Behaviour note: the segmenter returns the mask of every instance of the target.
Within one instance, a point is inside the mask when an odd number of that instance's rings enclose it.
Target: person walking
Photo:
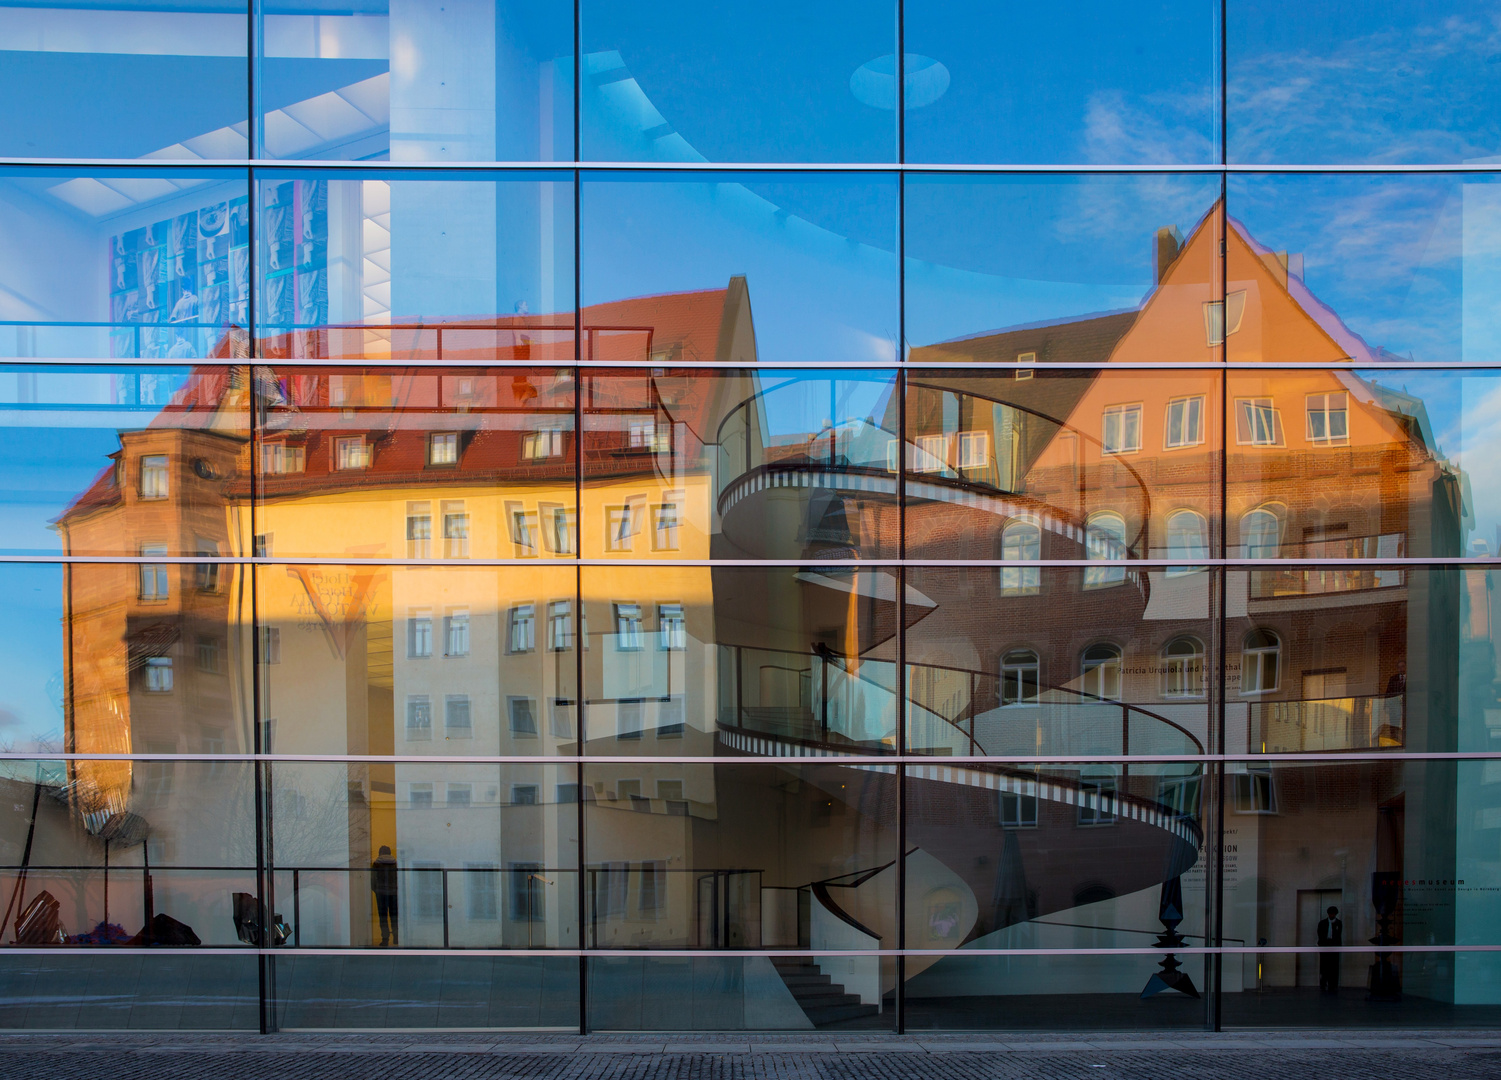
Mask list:
[[[371,868],[371,887],[375,897],[377,917],[381,933],[381,946],[398,943],[398,873],[396,860],[388,846],[381,846]]]
[[[1327,909],[1326,918],[1319,921],[1317,928],[1317,943],[1320,948],[1331,948],[1343,945],[1343,924],[1337,907],[1331,906]],[[1335,993],[1339,990],[1341,953],[1332,951],[1319,954],[1320,990],[1324,992]]]

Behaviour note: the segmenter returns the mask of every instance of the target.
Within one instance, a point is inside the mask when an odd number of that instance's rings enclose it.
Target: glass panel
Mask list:
[[[1474,990],[1496,982],[1494,952],[1379,953],[1367,950],[1339,953],[1338,973],[1341,988],[1336,994],[1318,990],[1316,983],[1323,957],[1316,953],[1287,954],[1268,951],[1224,957],[1222,1020],[1224,1028],[1404,1029],[1409,1030],[1479,1029],[1501,1027],[1501,1011],[1492,992]],[[1401,995],[1372,993],[1366,983],[1378,975],[1390,988],[1394,976],[1401,983]],[[1323,890],[1298,890],[1301,904],[1317,902],[1310,894]],[[1278,979],[1313,979],[1309,985],[1273,984]],[[1454,999],[1446,997],[1445,985],[1454,984]]]
[[[464,1029],[579,1029],[579,960],[574,957],[516,956],[414,956],[401,954],[332,956],[282,955],[274,956],[279,1030],[379,1029],[384,1030],[449,1028]]]
[[[1497,667],[1494,626],[1497,618],[1495,572],[1484,568],[1373,566],[1293,566],[1227,573],[1226,750],[1231,753],[1422,752],[1489,752],[1501,741],[1501,716],[1494,683]]]
[[[1228,360],[1338,364],[1348,362],[1496,362],[1501,328],[1495,313],[1501,292],[1501,188],[1493,175],[1243,175],[1229,176],[1227,194],[1231,223],[1227,261],[1230,326],[1226,347]],[[1362,253],[1352,261],[1352,245]]]
[[[1493,106],[1501,81],[1495,62],[1493,8],[1481,0],[1443,0],[1420,4],[1385,2],[1362,6],[1357,19],[1336,7],[1283,2],[1267,4],[1231,4],[1227,21],[1228,121],[1229,161],[1249,163],[1454,163],[1485,160],[1501,151],[1501,126]]]
[[[895,747],[896,574],[892,569],[703,567],[583,569],[583,589],[589,641],[585,658],[588,753],[635,756],[712,756],[726,751],[764,755],[798,755],[814,751],[869,753]],[[908,591],[909,603],[920,612],[924,599]]]
[[[431,755],[441,757],[574,754],[576,664],[572,620],[576,581],[573,568],[453,568],[320,565],[266,567],[258,572],[262,750],[282,754]]]
[[[655,369],[584,371],[584,555],[592,558],[679,559],[895,557],[899,549],[895,474],[898,421],[893,373],[842,370],[837,377],[809,371]]]
[[[577,769],[573,766],[419,763],[335,764],[279,761],[272,767],[265,797],[269,809],[273,905],[286,918],[289,948],[545,949],[578,947]],[[435,970],[428,978],[447,979]]]
[[[258,1032],[260,1023],[258,960],[256,956],[204,955],[107,949],[83,955],[10,955],[0,958],[0,1028],[39,1031],[182,1030]]]
[[[336,159],[447,162],[571,160],[573,156],[573,9],[567,2],[506,0],[487,4],[391,4],[385,0],[366,0],[340,10],[257,4],[260,51],[257,73],[262,157],[289,159]]]
[[[243,754],[255,749],[249,719],[250,631],[237,614],[247,589],[248,569],[224,564],[0,564],[0,592],[6,596],[6,618],[0,625],[0,674],[5,690],[0,710],[0,746],[8,753],[161,754]]]
[[[1471,376],[1454,371],[1347,370],[1239,371],[1228,374],[1228,395],[1234,428],[1227,466],[1231,554],[1246,557],[1362,559],[1488,555],[1497,538],[1497,485],[1489,411],[1490,397],[1501,384],[1493,374]]]
[[[1176,956],[1180,976],[1187,975],[1201,996],[1197,999],[1183,992],[1165,991],[1143,999],[1143,990],[1158,971],[1163,958],[1156,954],[945,956],[929,966],[907,959],[905,1023],[910,1030],[976,1031],[980,1030],[1059,1031],[1104,1030],[1143,1032],[1180,1029],[1203,1030],[1209,1025],[1205,959],[1202,955]]]
[[[587,0],[582,6],[582,126],[585,158],[604,161],[877,162],[896,160],[896,135],[894,62],[897,18],[894,4],[836,0],[811,7],[782,2],[750,9],[671,2],[646,5],[623,0]]]
[[[226,160],[247,158],[247,12],[245,3],[170,6],[129,0],[102,5],[55,1],[0,6],[0,98],[17,104],[0,119],[0,156],[70,158],[149,158]]]
[[[359,179],[292,171],[264,173],[258,185],[260,242],[257,319],[263,357],[294,359],[330,358],[404,362],[435,361],[481,363],[498,359],[570,363],[574,354],[572,184],[568,174],[467,172],[414,179],[408,174],[361,171]]]
[[[895,360],[899,319],[896,257],[897,181],[890,174],[595,174],[583,178],[581,217],[584,358],[673,364],[721,361],[751,364],[757,361],[881,363]]]
[[[1493,761],[1386,761],[1229,765],[1225,793],[1225,840],[1224,945],[1311,950],[1247,954],[1239,964],[1227,956],[1227,975],[1235,974],[1246,994],[1226,993],[1226,1005],[1248,1021],[1259,1014],[1274,1023],[1303,1023],[1301,1012],[1368,1024],[1375,1003],[1413,1002],[1420,1015],[1442,1005],[1495,1005],[1495,954],[1381,953],[1380,945],[1496,945],[1497,826],[1501,823],[1501,763]],[[1323,946],[1362,949],[1346,954],[1312,951]]]
[[[1092,0],[1060,8],[910,0],[905,4],[906,160],[912,162],[1157,164],[1219,162],[1220,5],[1206,0],[1167,0],[1124,6]]]
[[[1221,376],[1212,372],[1118,370],[1090,371],[1042,369],[1020,380],[1016,370],[976,373],[912,370],[907,377],[907,554],[913,557],[1031,560],[1203,559],[1217,552],[1221,472]],[[1010,570],[1009,586],[1037,589],[1036,570]],[[1090,585],[1124,581],[1123,571],[1090,571]]]
[[[592,1031],[748,1031],[809,1030],[895,1031],[895,958],[874,956],[793,956],[597,957],[589,959],[589,1014]]]
[[[115,760],[9,761],[0,770],[8,811],[2,822],[7,864],[0,872],[0,892],[11,906],[5,927],[16,943],[29,946],[228,947],[251,942],[243,920],[245,897],[254,902],[257,835],[253,767],[244,761]],[[147,742],[145,752],[177,752],[177,746]]]
[[[908,747],[912,752],[960,756],[1042,756],[1195,755],[1214,750],[1211,701],[1214,691],[1214,574],[1203,570],[1122,571],[1018,566],[913,568],[907,574]]]
[[[1032,958],[967,957],[964,950],[1146,949],[1164,946],[1163,934],[1179,947],[1203,948],[1207,941],[1201,763],[1135,762],[1128,764],[911,766],[907,768],[906,947],[948,954],[908,957],[906,978],[919,980],[925,997],[987,998],[1025,993],[1014,980],[1024,974],[1041,980],[1034,993],[1076,993],[1088,985],[1088,962],[1054,982]],[[1158,968],[1158,956],[1141,956],[1135,990],[1140,995]],[[959,1001],[955,1012],[964,1016],[975,1003]],[[1135,968],[1122,968],[1104,982],[1110,984]],[[1182,990],[1171,974],[1162,976],[1169,989]],[[1183,956],[1187,968],[1202,964],[1201,957]],[[1130,992],[1116,984],[1113,993]]]
[[[830,764],[621,764],[585,766],[585,945],[592,948],[797,949],[848,951],[890,948],[895,938],[895,768],[890,766],[842,767]]]
[[[906,184],[906,330],[910,360],[941,363],[1100,363],[1108,361],[1218,363],[1221,337],[1211,324],[1222,292],[1220,180],[1209,176],[1033,176],[911,175]]]
[[[358,556],[449,561],[504,558],[573,559],[577,552],[573,371],[565,368],[313,368],[295,367],[260,368],[257,386],[265,418],[258,449],[257,554],[278,557]]]
[[[247,538],[228,508],[244,474],[249,431],[248,368],[200,365],[193,367],[0,367],[0,553],[24,555],[223,556],[246,553]],[[205,576],[201,587],[213,592],[220,579],[215,573],[182,566],[169,572]],[[145,589],[141,596],[166,599],[166,584],[161,595]]]
[[[6,254],[0,261],[0,356],[25,358],[183,360],[246,356],[249,283],[249,208],[244,170],[75,171],[55,169],[0,170],[0,235],[7,237]],[[0,21],[37,9],[0,8]]]

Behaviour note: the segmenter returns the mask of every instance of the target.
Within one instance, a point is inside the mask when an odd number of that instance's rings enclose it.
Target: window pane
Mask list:
[[[835,0],[811,7],[781,1],[752,8],[701,5],[678,0],[647,5],[624,0],[587,0],[582,5],[584,158],[603,161],[834,162],[882,162],[896,159],[895,62],[896,13],[894,4]]]
[[[929,1027],[985,1026],[999,1021],[981,1014],[981,1007],[1028,993],[1015,978],[1024,972],[1035,988],[1048,988],[1026,1009],[1034,1024],[1047,1014],[1058,1027],[1068,1026],[1062,1003],[1050,999],[1069,994],[1109,994],[1139,1000],[1162,955],[1114,958],[1048,955],[1054,949],[1141,949],[1143,940],[1166,925],[1159,917],[1165,893],[1177,901],[1176,932],[1190,948],[1204,941],[1208,926],[1201,846],[1204,837],[1203,764],[1146,760],[1129,766],[989,762],[951,766],[909,766],[906,780],[908,949],[946,950],[909,975],[909,991]],[[1204,990],[1202,958],[1179,957],[1198,991]],[[1035,951],[1006,957],[964,955],[962,947]],[[1166,1009],[1142,1014],[1142,1024],[1171,1022],[1152,1018]],[[1097,984],[1080,978],[1093,968]],[[1048,865],[1046,876],[1033,868]]]
[[[572,557],[571,533],[537,528],[538,516],[574,516],[575,489],[572,440],[574,383],[572,369],[447,367],[438,369],[280,366],[260,369],[258,396],[268,415],[261,445],[295,447],[306,468],[296,473],[262,472],[256,490],[257,527],[276,536],[276,556],[436,558]],[[525,457],[526,438],[542,429],[569,434],[569,454],[542,462]],[[428,464],[432,438],[451,438],[455,463],[436,468]],[[332,516],[319,509],[330,495],[342,498],[340,515]],[[514,528],[519,513],[524,529]],[[362,462],[352,476],[350,464]]]
[[[666,364],[757,361],[879,363],[895,359],[898,329],[896,245],[897,183],[890,174],[654,174],[590,173],[583,178],[581,220],[584,359],[654,361]]]
[[[1488,417],[1491,398],[1501,384],[1494,375],[1453,371],[1347,370],[1298,370],[1236,371],[1229,375],[1229,394],[1241,405],[1242,421],[1227,464],[1227,493],[1233,507],[1266,507],[1281,521],[1280,557],[1355,559],[1492,555],[1501,522],[1501,479],[1490,464],[1496,457]],[[1305,417],[1321,416],[1328,437],[1320,437]],[[1231,546],[1253,543],[1254,536],[1230,536]]]
[[[536,648],[536,614],[550,603],[573,602],[577,583],[573,568],[503,568],[292,565],[258,573],[257,611],[263,628],[278,631],[279,662],[262,662],[262,717],[276,719],[277,754],[543,755],[575,752],[572,724],[543,723],[542,717],[574,712],[576,665],[571,642],[560,648]],[[467,653],[443,654],[441,611],[458,598],[467,604]],[[528,635],[526,649],[511,648],[516,633]],[[515,625],[518,612],[530,612],[523,630]]]
[[[0,41],[5,42],[0,74],[0,99],[25,105],[7,110],[0,120],[0,156],[243,160],[246,156],[246,46],[248,35],[246,4],[198,5],[188,8],[121,0],[103,8],[56,2],[0,7]]]
[[[1039,586],[1030,591],[1016,589],[994,567],[908,569],[906,624],[908,746],[912,752],[964,756],[1203,754],[1215,745],[1209,702],[1164,693],[1162,648],[1183,635],[1212,643],[1213,574],[1205,570],[1176,576],[1160,570],[1126,572],[1118,588],[1091,587],[1087,568],[1029,567]]]
[[[557,0],[510,1],[481,5],[393,5],[376,0],[341,12],[275,8],[260,15],[259,93],[263,110],[258,127],[263,157],[444,162],[572,160],[573,22],[571,5]]]
[[[22,900],[7,936],[27,939],[16,944],[91,947],[203,946],[228,950],[250,944],[230,917],[234,893],[256,893],[257,840],[253,767],[249,762],[139,760],[7,760],[0,781],[23,811],[16,813],[23,845],[30,840]],[[155,987],[107,970],[94,973],[142,1007],[153,1000],[164,1007],[175,993],[188,1016],[207,1014],[202,999],[177,982]],[[227,956],[199,966],[198,973],[211,977],[216,971],[232,977],[225,991],[232,999],[246,993]],[[169,734],[157,731],[137,745],[136,752],[181,752]],[[56,1002],[34,998],[32,1004],[41,1008],[32,1023],[41,1023],[46,1011],[59,1018]],[[8,893],[20,888],[15,866],[3,873]],[[66,786],[73,797],[65,800],[50,795]],[[250,975],[252,1012],[255,977]]]
[[[777,567],[584,568],[583,581],[589,637],[585,658],[588,750],[592,754],[711,756],[724,746],[759,753],[792,752],[811,743],[866,753],[893,748],[895,720],[893,642],[895,578],[888,569],[861,570]],[[664,634],[672,634],[681,645],[658,648]]]
[[[1218,246],[1221,224],[1219,179],[1168,174],[1156,176],[909,176],[906,183],[906,336],[913,361],[964,363],[1218,362],[1222,349],[1205,331],[1204,305],[1219,301],[1222,288]]]
[[[137,555],[149,546],[163,556],[248,553],[248,525],[229,512],[248,463],[241,451],[249,434],[249,408],[244,392],[247,368],[201,366],[193,368],[0,368],[0,550],[6,554]]]
[[[1167,558],[1167,519],[1177,509],[1190,506],[1210,517],[1210,552],[1218,531],[1220,470],[1218,408],[1210,410],[1202,442],[1190,447],[1170,447],[1170,401],[1191,390],[1218,402],[1221,376],[1212,372],[1092,371],[1041,369],[1034,378],[1017,382],[1007,372],[977,373],[936,369],[911,370],[907,377],[906,437],[919,443],[932,432],[983,430],[996,451],[984,469],[911,471],[906,478],[907,555],[916,557],[989,559],[1006,558],[1005,537],[1012,521],[1033,520],[1041,531],[1040,553],[1030,559],[1087,559],[1085,522],[1094,514],[1110,513],[1123,523],[1122,548],[1113,558]]]
[[[584,768],[587,946],[677,948],[821,948],[820,943],[847,932],[826,922],[830,918],[857,936],[847,938],[857,949],[894,931],[894,896],[886,876],[893,874],[895,822],[877,809],[883,805],[882,792],[896,782],[888,773],[825,765],[732,764],[672,765],[671,778],[682,783],[693,843],[683,829],[660,828],[656,819],[673,817],[666,800],[640,795],[643,765],[595,765]],[[809,883],[830,881],[831,900],[814,899],[809,933],[809,915],[800,917],[797,890]],[[645,909],[640,905],[643,875],[656,905]],[[870,1005],[879,1003],[891,986],[870,988]],[[834,907],[851,917],[858,926],[836,916]],[[660,775],[667,766],[646,767]]]
[[[13,246],[0,264],[0,289],[12,297],[0,335],[0,356],[91,359],[116,358],[175,361],[245,357],[249,286],[249,211],[244,171],[202,169],[133,171],[40,169],[0,170],[0,225]],[[4,8],[0,16],[25,15],[22,9]],[[42,263],[21,253],[47,253]]]
[[[1231,654],[1226,676],[1226,751],[1232,753],[1319,753],[1343,751],[1394,753],[1416,750],[1489,752],[1501,747],[1501,724],[1491,684],[1498,671],[1491,644],[1497,617],[1495,572],[1484,568],[1391,566],[1373,562],[1363,566],[1294,566],[1227,572],[1227,606],[1239,614],[1227,621],[1226,638]],[[1451,664],[1457,656],[1467,657],[1457,669]]]
[[[595,558],[617,555],[633,559],[892,557],[898,552],[894,452],[899,429],[892,373],[847,369],[836,378],[806,370],[586,369],[584,376],[584,555]]]
[[[1205,0],[1162,0],[1125,6],[1092,0],[1055,8],[937,0],[908,0],[905,7],[907,161],[921,162],[1004,163],[1219,163],[1219,4]]]
[[[577,805],[554,798],[560,784],[576,776],[575,766],[410,763],[339,766],[308,762],[277,762],[273,767],[272,786],[288,811],[272,821],[277,893],[289,897],[295,869],[301,896],[301,946],[321,948],[370,947],[381,940],[380,895],[395,895],[395,947],[442,949],[446,927],[449,948],[578,948]],[[491,894],[498,910],[470,912],[465,897]],[[513,902],[519,893],[531,906],[519,910]],[[337,864],[323,853],[336,849],[343,853]],[[391,931],[391,912],[386,911],[386,931]],[[441,981],[420,984],[436,991]],[[448,907],[443,906],[445,879]]]
[[[549,172],[494,174],[473,171],[416,180],[407,174],[361,171],[358,180],[319,172],[286,170],[260,174],[258,189],[259,254],[257,315],[263,355],[271,358],[475,362],[498,358],[566,363],[573,359],[573,191],[567,175]]]
[[[1454,163],[1485,160],[1501,151],[1501,125],[1492,106],[1501,83],[1501,73],[1494,64],[1493,8],[1476,0],[1448,0],[1419,4],[1384,2],[1363,5],[1355,19],[1338,7],[1281,2],[1230,5],[1228,23],[1228,137],[1230,162],[1318,164]]]
[[[673,1032],[689,1031],[720,1032],[894,1031],[895,958],[875,956],[812,957],[795,953],[772,956],[747,956],[730,953],[689,956],[593,956],[588,959],[588,1013],[601,1030]],[[796,890],[778,889],[767,895],[779,897],[776,919],[794,919]],[[674,887],[669,872],[666,887]]]
[[[1313,363],[1429,361],[1495,363],[1498,328],[1493,313],[1501,290],[1501,264],[1494,253],[1501,234],[1501,188],[1492,174],[1459,175],[1233,175],[1228,179],[1227,204],[1232,221],[1227,258],[1228,288],[1247,290],[1244,328],[1227,341],[1228,360]],[[1370,242],[1357,270],[1347,256],[1351,242]]]

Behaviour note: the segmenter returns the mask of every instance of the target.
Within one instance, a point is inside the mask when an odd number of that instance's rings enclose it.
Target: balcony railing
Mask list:
[[[1399,749],[1405,745],[1405,693],[1308,700],[1255,702],[1249,705],[1249,751],[1255,753],[1327,752],[1374,749]]]

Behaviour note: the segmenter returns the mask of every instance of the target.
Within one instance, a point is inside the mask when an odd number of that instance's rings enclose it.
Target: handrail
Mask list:
[[[933,765],[956,771],[970,769],[1002,775],[1040,785],[1052,785],[1075,792],[1091,794],[1110,804],[1111,813],[1116,813],[1121,806],[1134,806],[1184,823],[1191,832],[1202,836],[1202,829],[1193,817],[1175,807],[1133,793],[1114,790],[1108,792],[1100,791],[1094,784],[1062,774],[1044,774],[1006,763],[1004,759],[958,765],[946,765],[943,758],[934,756]],[[723,732],[759,738],[770,738],[790,746],[829,750],[827,744],[816,740],[780,735],[770,736],[758,731],[721,723],[718,728]],[[796,756],[788,759],[789,764],[808,765],[842,765],[842,754],[830,749],[824,757]],[[866,770],[885,770],[894,773],[896,765],[859,763],[850,767]],[[924,767],[909,765],[907,770]]]
[[[820,882],[809,885],[811,892],[825,908],[831,914],[854,929],[878,941],[882,940],[882,936],[859,921],[842,908],[829,894],[827,885]]]

